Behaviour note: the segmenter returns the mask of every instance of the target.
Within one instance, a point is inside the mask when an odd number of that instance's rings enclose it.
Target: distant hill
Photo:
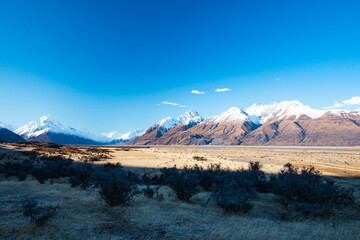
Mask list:
[[[0,142],[13,143],[11,142],[26,141],[22,137],[16,134],[10,130],[5,128],[0,127]]]

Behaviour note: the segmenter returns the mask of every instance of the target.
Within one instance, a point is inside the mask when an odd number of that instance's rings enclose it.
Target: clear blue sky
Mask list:
[[[85,128],[98,133],[116,130],[123,132],[140,127],[146,127],[166,116],[176,116],[190,109],[195,109],[204,116],[218,114],[232,106],[244,108],[256,102],[268,103],[285,100],[298,100],[314,108],[327,107],[360,94],[360,1],[208,1],[171,1],[167,0],[121,1],[34,1],[0,0],[0,120],[17,125],[22,125],[45,114],[49,114],[66,125]],[[213,92],[218,88],[230,88],[225,92]],[[180,104],[176,106],[161,103],[165,101]],[[206,94],[191,94],[192,89]],[[346,107],[360,108],[360,104]]]

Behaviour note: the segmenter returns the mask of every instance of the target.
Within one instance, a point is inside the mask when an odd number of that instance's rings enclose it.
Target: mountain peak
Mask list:
[[[12,131],[15,129],[13,125],[5,123],[6,122],[0,121],[0,129],[3,128],[5,128]]]
[[[194,117],[199,116],[199,113],[195,110],[190,110],[186,112],[182,115],[179,117],[183,116],[190,117]]]
[[[185,125],[192,123],[199,123],[203,121],[203,119],[196,110],[190,110],[188,111],[176,118],[171,117],[167,117],[155,124],[158,126],[159,126],[164,129],[169,130],[174,127],[180,124],[187,124]]]
[[[50,115],[45,115],[36,120],[37,121],[32,121],[25,125],[13,131],[26,139],[30,139],[35,138],[41,135],[49,132],[57,134],[71,135],[99,142],[103,142],[107,140],[104,136],[100,136],[96,134],[90,134],[86,129],[80,130],[70,127],[65,127],[59,122],[50,119]]]
[[[221,114],[213,118],[212,121],[217,123],[220,122],[243,122],[250,119],[247,113],[240,109],[235,107],[230,107],[228,110]]]
[[[45,115],[41,117],[36,121],[40,122],[44,122],[50,120],[50,115]]]
[[[260,104],[260,105],[254,104],[245,110],[251,116],[259,116],[262,124],[274,118],[285,119],[283,118],[294,117],[297,119],[301,116],[306,116],[310,118],[317,118],[324,114],[324,110],[319,110],[313,109],[308,106],[303,104],[299,101],[295,100],[291,101],[283,101],[279,103],[275,102],[269,105]]]

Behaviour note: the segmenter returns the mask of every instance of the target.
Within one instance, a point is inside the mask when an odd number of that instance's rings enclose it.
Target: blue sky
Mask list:
[[[4,1],[0,0],[0,120],[20,126],[43,115],[47,114],[67,125],[86,128],[94,132],[125,131],[141,127],[146,127],[167,116],[176,116],[190,109],[195,109],[204,116],[219,114],[232,106],[245,108],[256,102],[268,103],[285,100],[298,100],[314,108],[328,107],[360,95],[360,1],[158,1]],[[360,105],[347,105],[343,108],[360,108]],[[214,92],[227,87],[230,91]],[[192,89],[206,94],[193,94]],[[162,104],[163,102],[175,103],[179,105]]]

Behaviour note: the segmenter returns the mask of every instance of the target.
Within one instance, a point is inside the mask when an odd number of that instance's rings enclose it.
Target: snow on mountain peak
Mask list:
[[[106,133],[102,133],[102,135],[110,139],[112,139],[116,138],[116,137],[119,133],[116,131],[111,131],[113,132]]]
[[[45,115],[36,120],[37,121],[32,121],[25,125],[15,130],[14,132],[21,136],[23,136],[26,140],[31,138],[36,137],[44,133],[50,132],[60,134],[73,135],[87,139],[93,140],[95,141],[104,142],[108,140],[103,136],[91,133],[84,129],[80,130],[76,129],[72,127],[65,127],[59,122],[52,120],[49,115]]]
[[[38,122],[44,122],[48,120],[50,120],[50,115],[45,115],[41,117],[38,119]]]
[[[178,117],[179,121],[183,124],[188,125],[192,123],[196,123],[197,124],[203,121],[203,119],[199,114],[197,111],[193,110],[189,110],[182,115]]]
[[[54,132],[59,133],[64,131],[64,127],[60,124],[62,123],[53,122],[50,120],[50,116],[49,115],[45,115],[36,120],[37,121],[32,121],[24,126],[20,127],[14,131],[16,133],[26,138],[36,137],[42,134],[51,130]]]
[[[6,122],[0,121],[0,129],[3,128],[5,128],[12,131],[15,129],[13,125],[5,123]]]
[[[128,132],[124,134],[125,133],[120,133],[116,131],[113,131],[109,133],[103,133],[102,135],[108,138],[109,141],[116,140],[129,140],[135,137],[140,136],[145,133],[145,129],[141,128],[134,130]]]
[[[260,123],[264,123],[276,117],[282,119],[294,116],[297,120],[300,116],[305,115],[311,118],[318,118],[326,112],[323,110],[316,110],[309,107],[296,100],[293,101],[283,101],[279,103],[275,102],[269,105],[259,104],[254,104],[245,110],[251,116],[258,116],[261,118]]]
[[[145,133],[145,129],[141,128],[139,129],[133,130],[126,133],[120,136],[118,139],[125,140],[129,140],[135,137],[138,137],[144,134]]]
[[[158,126],[159,126],[164,129],[169,130],[174,127],[182,123],[187,125],[191,123],[199,123],[203,121],[203,118],[199,115],[197,111],[193,110],[190,110],[181,115],[177,118],[169,117],[163,119],[156,124]]]
[[[167,117],[159,121],[156,125],[161,127],[161,128],[169,130],[170,129],[174,127],[179,124],[179,121],[178,120],[173,118],[174,117]]]
[[[249,116],[247,113],[240,109],[235,107],[232,107],[228,109],[228,110],[221,114],[213,118],[212,121],[217,123],[222,122],[243,122],[247,120],[249,120]]]

